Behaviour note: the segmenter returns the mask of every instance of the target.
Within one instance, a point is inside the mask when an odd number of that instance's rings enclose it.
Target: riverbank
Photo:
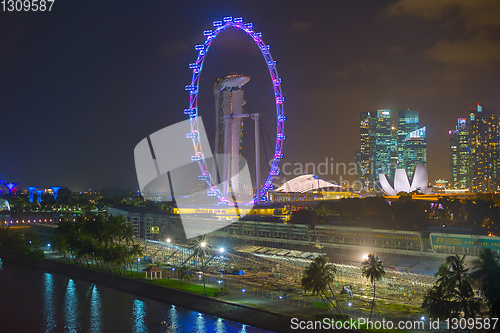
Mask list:
[[[276,332],[298,332],[291,328],[291,321],[293,317],[286,315],[262,310],[243,305],[233,304],[213,298],[198,295],[178,290],[152,284],[145,281],[135,280],[124,276],[120,276],[97,271],[80,266],[58,262],[53,260],[44,260],[36,264],[37,267],[74,278],[84,280],[93,283],[149,298],[154,300],[174,304],[188,309],[242,323],[252,326]]]

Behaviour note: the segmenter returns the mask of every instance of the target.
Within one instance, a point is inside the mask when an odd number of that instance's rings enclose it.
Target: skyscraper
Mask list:
[[[372,145],[371,141],[372,137],[370,134],[370,130],[371,118],[369,112],[361,112],[360,117],[360,148],[357,152],[356,158],[356,162],[359,169],[357,175],[357,179],[362,185],[362,189],[367,190],[372,189],[371,183],[372,177],[370,167],[370,162]]]
[[[417,165],[421,165],[426,166],[426,126],[423,127],[409,133],[405,138],[401,148],[402,154],[401,164],[398,164],[398,168],[405,169],[410,180],[411,179]]]
[[[372,135],[373,135],[374,144],[373,161],[375,173],[377,176],[381,173],[388,174],[391,170],[391,156],[392,152],[395,148],[395,141],[391,134],[391,115],[390,110],[378,110],[373,114],[377,116],[373,119],[374,123]]]
[[[470,143],[470,189],[474,192],[482,192],[495,191],[500,188],[500,156],[499,152],[500,146],[500,111],[483,109],[478,103],[477,110],[470,111],[469,127]]]
[[[390,110],[378,110],[374,112],[362,112],[360,115],[360,148],[356,153],[356,162],[359,168],[357,180],[362,184],[364,190],[373,190],[379,174],[394,175],[396,167],[401,169],[405,169],[409,177],[412,177],[414,170],[417,165],[421,165],[426,166],[426,127],[419,128],[419,111],[409,110],[398,110],[397,126],[391,126],[391,114]]]
[[[403,158],[403,150],[405,145],[405,141],[409,133],[413,132],[419,128],[419,111],[409,110],[410,109],[403,110],[398,110],[397,133],[398,160],[399,168],[403,168],[404,163]]]
[[[391,117],[390,110],[378,110],[374,112],[362,112],[360,115],[360,148],[356,157],[359,170],[357,178],[363,186],[363,190],[373,190],[374,186],[374,182],[378,180],[378,173],[390,173],[392,169],[391,166],[391,158],[396,148],[396,142],[391,133]]]
[[[449,131],[450,147],[450,174],[449,187],[456,189],[464,189],[469,187],[469,161],[470,157],[469,152],[469,130],[466,118],[459,118],[458,123],[455,130]]]

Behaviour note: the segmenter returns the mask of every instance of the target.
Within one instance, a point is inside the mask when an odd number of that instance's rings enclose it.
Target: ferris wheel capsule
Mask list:
[[[199,154],[191,156],[191,161],[201,161],[203,159],[203,155],[202,154]]]
[[[188,109],[184,109],[184,114],[187,115],[192,116],[196,115],[197,111],[197,109],[193,108],[186,108]]]
[[[189,139],[197,139],[198,137],[198,132],[196,131],[194,132],[186,133],[186,138]]]

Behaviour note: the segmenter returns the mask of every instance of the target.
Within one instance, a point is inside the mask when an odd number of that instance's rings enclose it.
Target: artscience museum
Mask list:
[[[412,192],[417,191],[423,194],[428,194],[431,192],[432,188],[428,186],[428,176],[427,171],[425,166],[421,165],[417,165],[414,172],[412,181],[410,186],[409,178],[405,169],[396,169],[394,177],[394,183],[392,187],[390,183],[385,174],[379,174],[379,178],[380,186],[385,194],[391,196],[395,196],[401,192],[411,193]]]

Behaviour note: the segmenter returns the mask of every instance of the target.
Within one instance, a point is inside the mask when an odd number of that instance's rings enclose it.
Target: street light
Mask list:
[[[138,268],[139,265],[139,262],[142,260],[139,258],[137,258],[137,273],[138,271],[139,266]]]
[[[243,304],[245,304],[245,289],[242,289],[243,297]]]
[[[171,239],[169,238],[168,237],[166,241],[168,242],[166,243],[171,243]]]
[[[219,247],[219,252],[222,253],[224,253],[225,250],[222,246],[220,249]]]
[[[280,302],[280,311],[281,313],[282,305],[282,296],[281,295],[279,296]]]
[[[203,241],[203,243],[202,241],[200,245],[203,249],[206,245],[206,242]]]

